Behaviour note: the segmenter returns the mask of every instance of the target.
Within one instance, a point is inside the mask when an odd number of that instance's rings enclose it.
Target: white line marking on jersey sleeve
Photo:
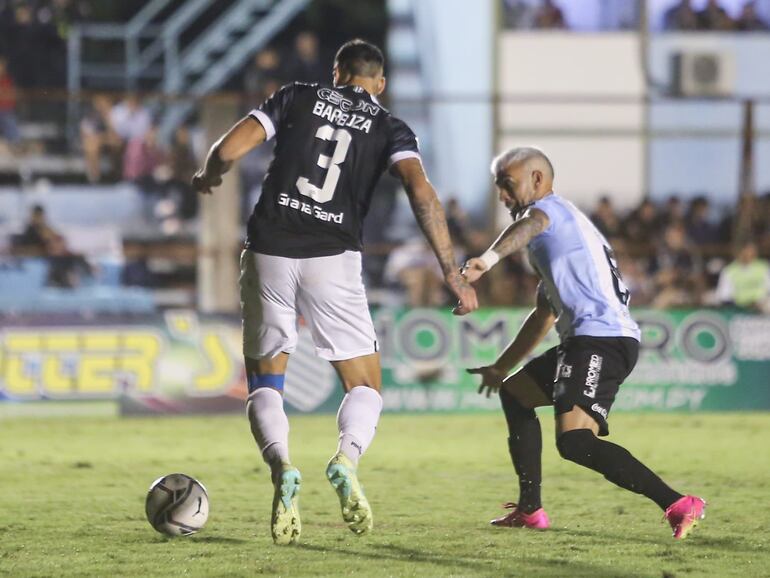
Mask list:
[[[267,114],[257,109],[254,109],[248,114],[260,122],[265,130],[266,134],[266,141],[274,137],[276,133],[275,127],[272,121]]]

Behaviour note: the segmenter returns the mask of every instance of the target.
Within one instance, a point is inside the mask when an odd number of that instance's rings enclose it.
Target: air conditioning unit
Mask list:
[[[695,50],[674,53],[671,71],[671,84],[672,92],[676,95],[688,97],[716,97],[731,96],[735,90],[735,61],[734,54],[727,52],[703,52]]]

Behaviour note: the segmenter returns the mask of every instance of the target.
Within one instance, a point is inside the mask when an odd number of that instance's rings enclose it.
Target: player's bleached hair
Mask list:
[[[362,39],[354,39],[343,44],[336,53],[335,60],[335,65],[343,75],[369,77],[375,77],[382,69],[384,65],[384,57],[381,51],[377,46]]]
[[[551,179],[555,176],[554,168],[550,160],[547,156],[541,149],[534,147],[516,147],[507,150],[495,157],[492,162],[490,168],[493,176],[497,177],[498,174],[513,163],[535,159],[539,159],[543,161],[549,169]]]

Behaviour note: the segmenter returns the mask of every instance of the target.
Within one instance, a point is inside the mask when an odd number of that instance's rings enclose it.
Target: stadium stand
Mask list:
[[[201,103],[177,98],[180,83],[205,80],[200,64],[231,53],[207,48],[218,26],[233,27],[238,14],[261,19],[266,13],[246,10],[247,3],[235,0],[224,2],[221,18],[208,27],[214,14],[201,2],[131,2],[113,12],[82,1],[9,3],[0,12],[0,22],[9,40],[33,29],[35,37],[50,40],[21,49],[23,43],[6,42],[0,49],[0,247],[5,255],[0,277],[5,289],[0,307],[7,311],[89,309],[96,311],[147,311],[157,307],[194,304],[198,233],[197,199],[190,193],[189,181],[206,145],[196,108]],[[770,255],[770,196],[744,195],[735,208],[710,204],[706,197],[679,199],[676,195],[664,206],[645,199],[638,207],[617,211],[612,193],[596,191],[602,198],[591,215],[596,224],[618,248],[618,256],[637,305],[669,306],[718,305],[715,290],[721,269],[732,259],[735,246],[748,237],[756,241],[760,258]],[[205,90],[236,90],[240,109],[244,113],[289,80],[316,81],[324,77],[325,63],[340,39],[329,31],[334,25],[315,17],[313,27],[300,20],[282,32],[280,26],[261,31],[260,41],[239,51],[231,74],[205,83]],[[420,260],[421,251],[413,247],[414,225],[403,223],[398,191],[386,179],[369,218],[366,274],[374,304],[442,305],[448,298],[429,259]],[[35,257],[28,264],[18,246],[26,212],[35,204],[43,204],[72,250],[95,272],[76,287],[48,287],[47,274],[40,274],[51,256]],[[169,33],[183,44],[179,48],[192,46],[193,38],[203,44],[183,59],[185,77],[161,78],[161,48],[140,40],[139,58],[116,64],[120,75],[90,60],[117,33],[104,24],[112,19],[129,22],[121,29],[127,46],[145,34]],[[519,305],[531,302],[532,277],[525,259],[514,258],[480,289],[490,305]],[[569,28],[569,11],[557,2],[503,1],[503,25],[510,28]],[[489,242],[489,225],[477,216],[468,218],[458,200],[450,201],[450,224],[459,249],[468,256],[480,250]],[[243,222],[259,192],[271,155],[270,147],[260,147],[240,167]],[[730,20],[728,29],[761,31],[766,28],[752,1]],[[599,24],[606,29],[624,28],[635,23],[636,13],[627,7],[609,9]],[[701,12],[693,12],[693,29],[725,29],[717,23],[721,8],[715,2]],[[670,9],[661,19],[666,29],[689,29],[685,5]],[[32,74],[26,68],[46,59],[71,58],[45,73]],[[274,13],[284,28],[299,5],[284,4],[285,13]],[[72,72],[73,46],[84,50],[80,70]],[[393,20],[399,30],[412,26],[404,15]],[[110,58],[125,58],[126,51],[103,48]],[[412,122],[417,128],[429,121],[423,111]],[[381,20],[372,29],[385,29]]]

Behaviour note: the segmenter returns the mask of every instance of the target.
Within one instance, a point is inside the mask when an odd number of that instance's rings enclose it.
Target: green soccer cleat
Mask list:
[[[298,494],[300,489],[301,477],[299,470],[288,464],[282,464],[274,479],[274,485],[275,489],[272,512],[271,529],[274,543],[278,545],[286,545],[296,543],[301,533],[301,523],[298,504]]]
[[[353,533],[357,535],[362,535],[372,530],[373,526],[373,516],[371,508],[365,496],[356,474],[356,468],[350,459],[342,453],[337,453],[330,461],[326,470],[326,475],[330,483],[339,497],[343,519]]]

